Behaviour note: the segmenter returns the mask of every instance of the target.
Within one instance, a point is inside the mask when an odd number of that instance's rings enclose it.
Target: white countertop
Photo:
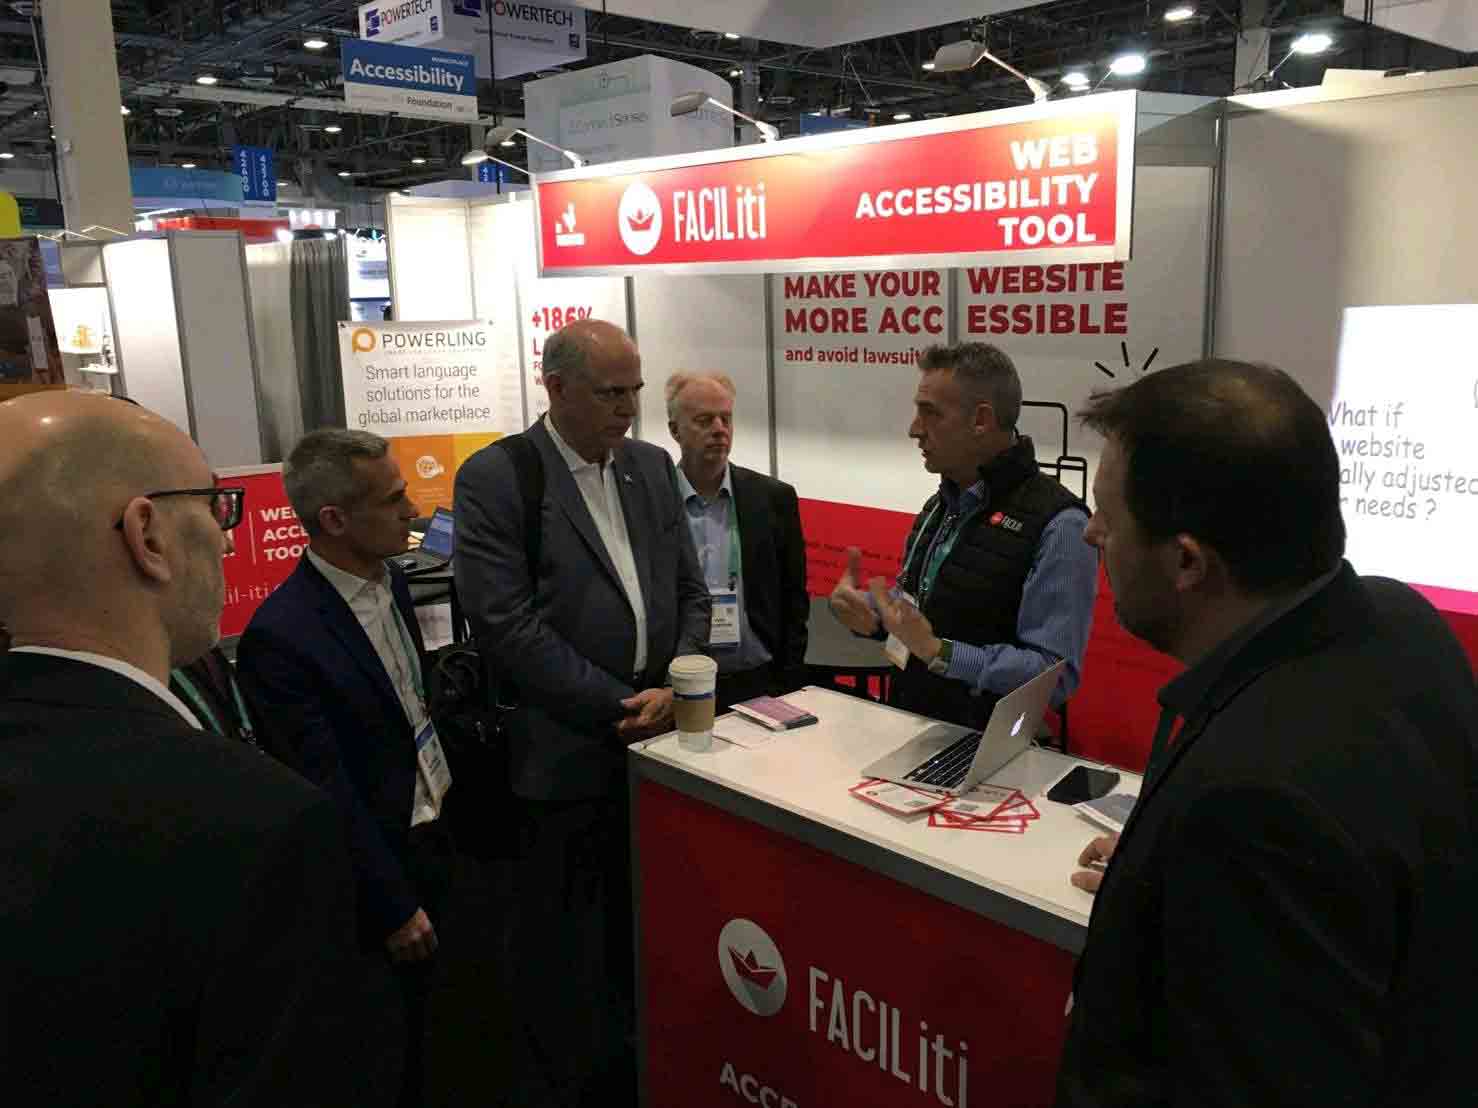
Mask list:
[[[1067,806],[1049,801],[1041,794],[1074,764],[1090,764],[1044,749],[1030,749],[991,778],[991,783],[1019,788],[1032,801],[1041,815],[1020,835],[928,827],[928,815],[903,819],[847,793],[861,778],[860,769],[936,722],[829,689],[807,687],[784,698],[818,716],[819,724],[781,733],[756,750],[715,739],[709,752],[682,749],[674,732],[633,746],[636,753],[1043,910],[1085,928],[1094,899],[1069,883],[1082,847],[1103,832]],[[1139,793],[1140,776],[1122,771],[1116,792]]]

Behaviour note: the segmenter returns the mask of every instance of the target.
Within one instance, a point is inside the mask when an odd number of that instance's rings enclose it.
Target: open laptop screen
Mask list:
[[[452,556],[454,544],[454,516],[449,510],[438,508],[428,524],[421,543],[421,549],[449,560]]]

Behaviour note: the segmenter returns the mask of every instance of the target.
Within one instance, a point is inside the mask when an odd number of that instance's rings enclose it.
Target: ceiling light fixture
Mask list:
[[[742,76],[742,70],[737,68],[729,70],[728,75],[731,78],[738,78]]]
[[[334,124],[324,126],[323,131],[328,134],[337,134],[341,133],[343,129],[341,125]]]
[[[1136,52],[1126,52],[1115,57],[1110,64],[1110,72],[1119,76],[1132,76],[1143,72],[1147,66],[1147,60],[1144,54]]]
[[[963,40],[939,47],[933,60],[934,70],[941,72],[962,72],[971,69],[982,60],[987,60],[1023,81],[1032,93],[1034,102],[1042,102],[1050,97],[1050,89],[1041,81],[1024,73],[990,53],[983,43],[971,40]]]
[[[754,126],[760,135],[762,142],[772,142],[779,139],[779,130],[769,123],[756,119],[721,102],[700,91],[687,93],[674,99],[670,106],[670,115],[674,117],[694,113],[707,106],[715,107]]]
[[[0,151],[0,159],[4,159],[7,160],[15,158],[15,153],[11,151]]]
[[[1315,55],[1327,51],[1333,44],[1333,39],[1331,35],[1321,32],[1312,32],[1301,35],[1293,41],[1290,52],[1302,55]]]
[[[728,40],[735,41],[741,39],[742,36],[738,33],[732,32],[724,32],[723,37]]]
[[[934,71],[936,68],[936,63],[931,60],[922,63],[921,68],[926,71]]]
[[[302,45],[306,49],[316,51],[326,49],[329,45],[328,41],[322,38],[315,37],[305,40]]]
[[[200,85],[207,86],[211,86],[217,84],[220,79],[214,75],[208,74],[202,74],[195,77],[195,82]]]
[[[1072,70],[1065,73],[1062,78],[1062,83],[1072,90],[1086,89],[1091,83],[1088,74],[1081,70]]]
[[[1195,17],[1196,11],[1193,6],[1181,3],[1166,10],[1163,17],[1166,22],[1173,23],[1185,22]]]
[[[180,168],[184,169],[189,170],[197,168],[197,164],[193,162],[186,162],[181,164]]]
[[[912,113],[905,111],[895,113],[892,118],[896,122],[902,122],[910,120],[913,118]]]
[[[341,178],[348,178],[352,176],[351,172],[347,170],[338,171],[337,176]]]
[[[413,157],[410,164],[419,166],[427,164],[427,159],[424,157]]]
[[[488,131],[484,139],[484,151],[490,153],[491,147],[512,145],[513,135],[521,135],[528,141],[534,142],[556,151],[565,157],[576,169],[585,165],[585,160],[581,155],[542,139],[519,127],[505,124]]]
[[[123,116],[127,116],[131,114],[131,110],[125,105],[120,105],[120,114]]]

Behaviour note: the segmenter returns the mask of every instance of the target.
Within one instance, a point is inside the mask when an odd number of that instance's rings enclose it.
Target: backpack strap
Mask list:
[[[545,488],[545,475],[542,457],[537,447],[524,432],[495,440],[494,445],[503,449],[509,456],[515,470],[523,511],[526,556],[531,585],[537,588],[538,572],[542,550],[542,504]]]

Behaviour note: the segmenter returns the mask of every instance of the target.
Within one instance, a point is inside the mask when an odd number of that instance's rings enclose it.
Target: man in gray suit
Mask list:
[[[516,441],[495,443],[467,459],[456,479],[456,583],[477,643],[499,677],[502,703],[516,696],[518,707],[505,717],[513,789],[524,805],[529,838],[518,888],[514,942],[520,1012],[529,1024],[531,1068],[522,1102],[619,1104],[635,1092],[630,1043],[633,997],[629,831],[624,748],[670,728],[672,692],[666,685],[667,664],[677,654],[704,652],[711,604],[677,493],[673,463],[662,448],[628,438],[643,383],[639,353],[630,337],[610,323],[582,320],[554,334],[545,345],[543,371],[550,402],[549,414]],[[525,518],[528,489],[541,487],[538,518]],[[529,528],[538,528],[538,566],[529,565]]]

